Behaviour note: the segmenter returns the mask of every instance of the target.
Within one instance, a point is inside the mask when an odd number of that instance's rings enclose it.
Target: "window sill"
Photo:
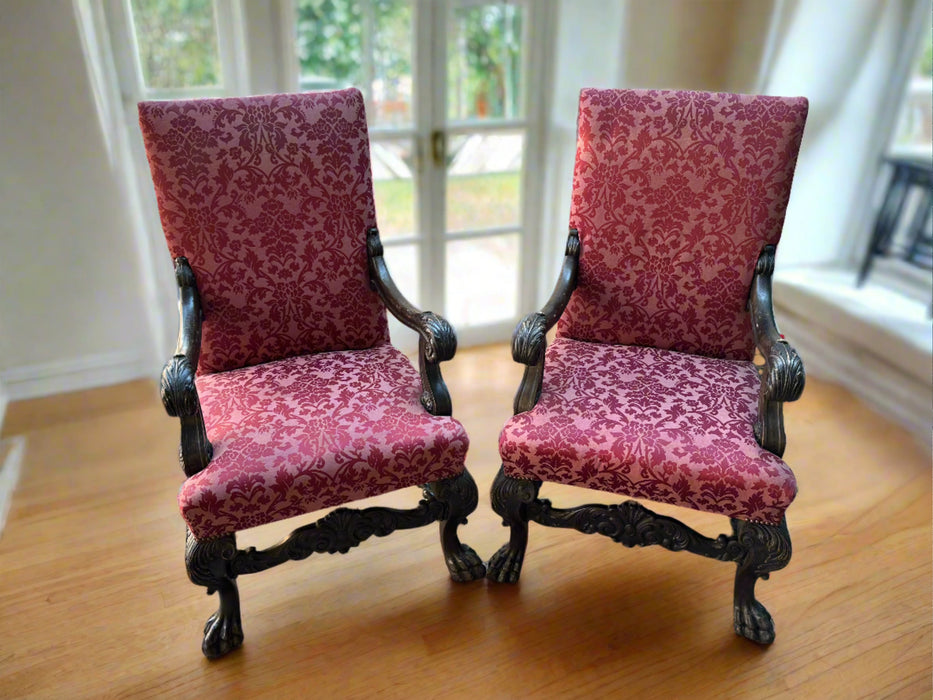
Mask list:
[[[821,267],[799,267],[776,272],[774,297],[777,317],[782,330],[801,353],[808,373],[842,384],[884,414],[908,428],[925,444],[929,442],[933,407],[933,323],[927,315],[929,301],[912,298],[885,285],[873,276],[862,288],[855,288],[855,271]]]

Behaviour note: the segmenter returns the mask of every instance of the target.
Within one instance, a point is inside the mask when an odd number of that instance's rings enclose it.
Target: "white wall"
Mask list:
[[[129,216],[119,192],[99,122],[82,51],[81,41],[71,4],[57,0],[1,0],[0,5],[0,193],[0,333],[0,378],[11,400],[139,377],[153,370],[153,348]]]
[[[714,2],[696,2],[692,0],[629,0],[623,38],[623,87],[707,90],[727,90],[726,79],[733,53],[736,24],[743,15],[743,4],[738,0],[718,0]]]
[[[763,65],[769,61],[773,41],[779,36],[780,26],[776,23],[778,7],[789,0],[755,0],[751,2],[740,2],[733,12],[732,39],[732,49],[724,67],[724,89],[732,92],[751,93],[761,92],[760,78]]]

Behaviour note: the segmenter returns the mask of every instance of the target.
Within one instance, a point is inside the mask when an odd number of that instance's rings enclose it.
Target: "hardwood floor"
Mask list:
[[[603,538],[534,526],[520,586],[450,583],[433,527],[368,542],[344,556],[316,556],[240,580],[246,640],[243,649],[216,663],[200,654],[200,630],[216,603],[187,580],[183,563],[184,528],[174,500],[182,475],[175,461],[179,428],[162,411],[154,386],[144,382],[11,405],[3,433],[27,437],[21,476],[0,548],[0,697],[70,698],[115,696],[356,697],[751,697],[832,698],[932,696],[931,454],[839,388],[811,380],[801,402],[787,406],[788,460],[798,476],[801,492],[787,517],[795,550],[790,566],[757,585],[758,596],[776,618],[777,642],[766,650],[733,635],[731,624],[732,565],[654,548],[629,550]],[[460,533],[486,558],[506,539],[506,531],[488,505],[488,489],[497,466],[496,439],[521,373],[504,345],[463,351],[445,367],[455,411],[472,437],[469,465],[481,489],[480,507]],[[270,544],[313,515],[240,534],[240,546]],[[659,506],[709,535],[729,530],[724,518]],[[614,500],[602,494],[546,485],[541,493],[559,504]],[[419,493],[415,489],[375,499],[386,506],[415,504]]]

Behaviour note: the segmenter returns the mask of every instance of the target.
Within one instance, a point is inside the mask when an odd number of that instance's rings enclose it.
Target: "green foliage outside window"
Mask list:
[[[373,57],[372,76],[383,81],[389,98],[395,97],[392,92],[412,76],[411,43],[414,29],[411,3],[405,0],[296,0],[297,48],[303,87],[314,89],[364,83],[364,43],[367,31],[371,32]],[[515,5],[490,4],[452,10],[448,55],[449,113],[452,118],[517,116],[520,111],[518,85],[522,59],[521,52],[522,12]],[[367,20],[373,24],[367,29]]]
[[[928,39],[919,61],[917,75],[929,78],[933,77],[933,34]]]
[[[216,86],[221,84],[217,34],[212,0],[132,0],[131,5],[141,67],[146,86],[150,88],[163,89]]]
[[[410,3],[403,0],[368,0],[368,6],[358,0],[296,0],[297,51],[302,79],[311,80],[318,78],[340,85],[355,84],[359,86],[363,79],[365,33],[369,33],[372,43],[374,77],[380,78],[391,84],[395,84],[412,73],[410,48],[413,29]],[[367,22],[373,25],[367,29]]]
[[[412,40],[414,20],[411,0],[295,0],[297,36],[295,40],[303,89],[322,89],[356,85],[368,91],[373,87],[364,85],[368,75],[380,84],[382,93],[374,97],[386,100],[409,99],[412,83]],[[448,113],[451,118],[506,118],[520,116],[520,92],[522,7],[503,3],[451,8],[448,42]],[[142,72],[147,87],[160,89],[220,86],[221,76],[216,25],[212,0],[131,0],[131,4]],[[366,70],[369,49],[372,60]]]
[[[301,76],[330,79],[339,84],[357,84],[361,81],[363,26],[360,3],[346,0],[298,0],[296,4],[297,48]]]
[[[521,62],[522,11],[514,5],[500,3],[461,8],[454,11],[448,37],[448,113],[451,118],[513,118],[521,113],[519,89]]]

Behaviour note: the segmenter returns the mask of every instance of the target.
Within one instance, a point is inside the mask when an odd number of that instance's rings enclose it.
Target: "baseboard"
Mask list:
[[[9,401],[2,379],[0,379],[0,434],[2,434],[2,429],[4,421],[6,409]]]
[[[144,358],[134,353],[109,353],[88,356],[67,360],[12,368],[0,373],[0,385],[5,391],[5,401],[34,398],[110,385],[150,376],[151,368]]]
[[[12,502],[13,493],[19,480],[20,470],[25,448],[25,436],[15,436],[7,440],[0,442],[0,534],[2,534]]]

